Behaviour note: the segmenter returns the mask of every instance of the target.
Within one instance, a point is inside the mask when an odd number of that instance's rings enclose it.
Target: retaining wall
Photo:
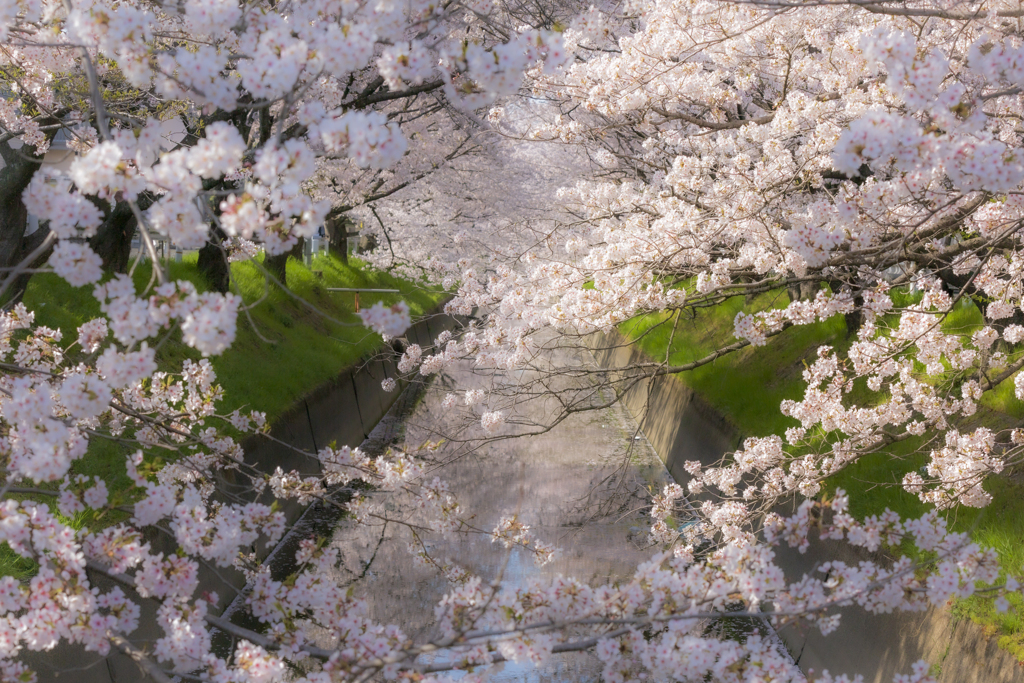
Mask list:
[[[380,358],[375,354],[342,373],[332,381],[319,387],[296,404],[273,424],[269,434],[280,442],[252,435],[242,442],[247,461],[267,473],[278,467],[285,471],[296,470],[311,477],[320,473],[318,459],[298,453],[295,448],[311,453],[332,443],[354,447],[363,444],[406,387],[406,382],[400,381],[397,389],[389,394],[382,389],[381,382],[387,377],[398,379],[394,360]],[[63,681],[70,683],[129,683],[146,679],[135,662],[115,649],[106,657],[83,652],[81,646],[62,643],[51,651],[22,653],[22,659],[37,671],[40,683]],[[219,611],[227,608],[245,586],[244,575],[230,568],[213,570],[201,565],[197,595],[217,593]],[[135,598],[141,608],[139,626],[130,639],[134,646],[143,651],[152,652],[154,641],[164,635],[156,622],[157,602]],[[441,332],[454,328],[460,321],[449,315],[434,313],[417,322],[406,333],[408,340],[427,348]],[[155,552],[173,553],[176,545],[164,534],[154,534],[147,538]],[[282,507],[289,525],[295,524],[307,507],[287,500]],[[251,499],[253,495],[242,490],[243,481],[227,472],[225,487]],[[93,583],[105,592],[118,584],[92,572]],[[264,560],[273,549],[261,546],[256,549],[258,556]],[[262,496],[268,504],[271,499],[269,491]]]
[[[998,647],[996,640],[985,636],[982,628],[967,619],[955,621],[947,609],[932,609],[923,613],[870,614],[856,608],[844,611],[839,629],[825,637],[815,629],[803,633],[790,626],[779,633],[804,672],[828,670],[834,674],[863,674],[865,683],[890,683],[896,673],[909,673],[914,662],[923,659],[936,666],[940,683],[998,683],[1024,681],[1024,670],[1013,656]],[[588,342],[600,366],[630,386],[621,399],[678,483],[685,485],[691,477],[683,468],[685,460],[697,460],[706,466],[716,463],[723,455],[739,446],[743,435],[681,381],[668,375],[648,379],[629,365],[652,360],[616,331],[591,335]],[[853,565],[866,559],[886,559],[834,541],[815,540],[805,554],[786,548],[777,550],[778,563],[790,578],[811,573],[820,563],[838,559]]]
[[[599,364],[617,379],[626,381],[628,388],[622,397],[622,401],[677,482],[688,482],[689,476],[684,469],[685,460],[698,460],[706,464],[714,463],[725,453],[735,449],[741,441],[740,432],[705,402],[701,397],[672,376],[644,377],[642,372],[629,369],[633,364],[651,361],[644,353],[617,332],[595,334],[590,337],[590,346]]]

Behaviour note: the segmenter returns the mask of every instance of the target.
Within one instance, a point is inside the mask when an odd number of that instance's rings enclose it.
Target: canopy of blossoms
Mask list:
[[[468,334],[449,357],[473,356],[481,367],[512,368],[527,362],[545,346],[533,341],[536,331],[549,325],[570,336],[584,336],[648,312],[688,315],[733,297],[788,291],[789,305],[738,313],[734,338],[706,357],[680,367],[658,361],[635,367],[625,380],[689,371],[747,346],[760,346],[790,328],[844,315],[853,343],[843,354],[823,346],[805,372],[806,395],[779,408],[801,423],[783,436],[752,439],[722,467],[700,472],[691,487],[742,500],[753,512],[792,492],[814,497],[823,480],[862,457],[912,437],[927,435],[928,471],[906,475],[905,488],[938,507],[987,505],[984,477],[1019,461],[1024,433],[966,425],[986,393],[1011,380],[1018,400],[1024,398],[1021,232],[1024,156],[1019,119],[1021,104],[1019,6],[994,3],[788,3],[766,2],[645,2],[593,7],[575,20],[562,36],[575,61],[559,72],[531,77],[533,105],[506,104],[491,111],[491,120],[519,145],[563,143],[580,169],[560,190],[563,216],[515,226],[527,246],[511,253],[494,249],[490,264],[450,263],[440,270],[461,287],[452,310],[488,309],[488,327]],[[985,325],[965,331],[942,326],[955,307],[972,302],[984,314]],[[868,404],[848,398],[857,380],[875,394]]]
[[[767,637],[732,640],[707,633],[707,622],[750,614],[834,631],[842,609],[918,610],[983,591],[1003,606],[1018,582],[1001,577],[994,553],[947,529],[943,517],[852,519],[845,494],[813,501],[825,476],[912,434],[937,433],[926,478],[911,474],[903,484],[937,507],[986,504],[983,479],[1019,458],[1024,433],[956,428],[989,390],[1012,378],[1023,399],[1020,229],[1022,201],[1020,6],[997,3],[637,1],[589,8],[473,2],[319,0],[280,3],[1,0],[0,227],[23,244],[29,212],[44,228],[0,273],[0,297],[34,270],[46,269],[94,294],[103,315],[72,330],[39,327],[25,306],[11,302],[0,313],[0,454],[5,469],[0,540],[39,566],[28,581],[0,578],[0,681],[34,680],[23,654],[66,644],[104,654],[115,648],[134,658],[150,677],[223,682],[433,680],[507,660],[540,662],[563,651],[592,650],[603,661],[606,680],[802,680],[794,662]],[[435,611],[442,636],[426,643],[368,617],[365,604],[328,580],[333,552],[303,543],[293,578],[278,581],[251,550],[278,541],[288,526],[273,500],[329,501],[331,490],[351,488],[346,508],[358,521],[373,522],[386,499],[404,524],[436,534],[481,533],[547,561],[552,553],[513,517],[484,530],[412,453],[371,457],[347,446],[313,452],[321,475],[260,471],[247,461],[236,435],[269,431],[261,412],[218,414],[219,388],[208,361],[186,362],[176,374],[157,372],[154,347],[172,328],[205,357],[222,353],[233,344],[242,299],[228,290],[203,292],[160,271],[141,292],[124,273],[107,277],[93,240],[117,221],[131,221],[155,263],[155,239],[217,252],[233,239],[260,243],[269,255],[285,253],[330,218],[398,193],[463,154],[470,128],[565,145],[577,177],[558,194],[563,211],[516,225],[489,261],[450,245],[424,268],[457,292],[451,312],[487,311],[486,323],[426,348],[404,345],[401,372],[427,377],[467,356],[483,367],[514,370],[545,350],[531,338],[544,326],[571,336],[606,329],[641,312],[706,308],[733,296],[788,289],[797,293],[787,308],[741,313],[727,353],[799,326],[844,313],[857,340],[843,357],[824,346],[806,372],[806,396],[779,408],[802,424],[780,437],[752,438],[720,468],[692,467],[691,492],[716,491],[698,510],[702,522],[680,536],[666,521],[686,496],[673,486],[654,499],[651,539],[664,550],[620,582],[593,586],[572,578],[511,589],[452,572],[452,589]],[[914,545],[922,562],[831,564],[806,577],[786,577],[774,561],[777,546],[806,547],[811,532],[871,550],[884,543]],[[103,438],[133,444],[125,465],[133,490],[110,492],[103,480],[68,473]],[[246,572],[245,606],[259,628],[242,627],[222,617],[222,600],[199,591],[199,571],[230,567]],[[945,330],[941,320],[966,296],[983,306],[987,325],[966,335]],[[364,309],[362,322],[390,340],[410,325],[408,306]],[[476,389],[462,394],[485,434],[499,431],[507,411]],[[144,599],[154,601],[162,636],[148,647],[134,641]],[[76,531],[67,520],[86,508],[122,514],[117,525]],[[63,170],[41,161],[58,130],[77,155]],[[412,223],[393,247],[399,259],[424,247]],[[879,398],[869,405],[851,405],[847,390],[862,377]],[[768,513],[775,500],[806,496],[791,518]],[[188,133],[176,142],[161,135],[167,117],[180,117]],[[228,475],[254,495],[248,503],[219,489]],[[637,369],[651,376],[690,369],[653,362]],[[928,681],[923,663],[899,680]],[[233,636],[230,647],[214,645],[214,628]],[[170,540],[176,552],[156,551],[155,537]],[[432,241],[452,234],[423,225]],[[919,297],[893,300],[912,284]],[[336,645],[314,645],[325,631]],[[415,224],[416,211],[394,213]]]

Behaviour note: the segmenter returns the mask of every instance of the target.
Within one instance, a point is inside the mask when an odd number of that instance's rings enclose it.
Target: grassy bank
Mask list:
[[[264,299],[250,310],[251,321],[240,312],[235,343],[222,355],[210,358],[225,393],[222,407],[228,411],[244,406],[266,412],[270,420],[278,416],[298,399],[381,345],[380,336],[363,327],[354,311],[352,294],[326,291],[334,287],[397,289],[399,294],[360,294],[360,303],[365,308],[380,300],[388,304],[406,300],[414,318],[434,308],[445,295],[422,284],[403,280],[369,268],[354,258],[347,265],[332,256],[322,255],[315,258],[310,269],[294,259],[287,263],[287,280],[294,297],[274,287],[267,294],[262,273],[250,262],[232,264],[232,278],[246,305]],[[91,287],[74,288],[58,277],[46,274],[33,277],[23,302],[36,314],[36,323],[69,331],[84,322],[101,315]],[[201,355],[183,343],[178,332],[160,346],[157,358],[161,371],[178,371],[185,359],[199,360]],[[196,267],[194,255],[180,263],[170,263],[170,279],[191,281],[202,292],[208,287]],[[149,263],[143,263],[132,276],[140,292],[151,279]],[[339,322],[333,322],[298,301],[297,297]],[[64,339],[65,345],[75,340],[72,335]]]
[[[786,428],[799,424],[779,411],[781,400],[802,398],[804,390],[803,369],[817,358],[817,347],[828,344],[844,352],[849,346],[844,318],[838,316],[817,324],[792,328],[769,340],[763,348],[748,347],[695,370],[675,377],[698,393],[745,435],[783,434]],[[765,294],[746,304],[741,296],[677,321],[667,313],[642,316],[621,325],[619,330],[655,359],[681,364],[700,359],[722,345],[733,342],[733,321],[737,313],[786,306],[790,301],[784,292]],[[833,477],[827,484],[829,491],[841,487],[850,493],[852,514],[860,518],[892,509],[905,517],[918,517],[930,508],[898,485],[906,473],[924,466],[928,457],[914,452],[921,442],[910,440],[896,444],[884,452],[864,457],[858,463]],[[943,513],[952,529],[969,532],[976,541],[997,551],[1004,566],[1017,573],[1024,564],[1024,474],[1009,472],[989,480],[985,486],[994,498],[989,507],[979,510],[961,508]],[[955,614],[979,622],[1002,646],[1024,662],[1024,600],[1010,596],[1015,609],[1000,615],[989,600],[971,599],[957,602],[953,607]],[[1008,380],[984,397],[977,413],[961,429],[984,424],[998,428],[1019,424],[1024,415],[1024,405],[1014,397],[1012,382]],[[969,332],[983,324],[981,313],[971,303],[951,314],[943,327]],[[872,401],[865,386],[856,386],[851,396],[852,400]]]
[[[267,290],[262,272],[251,262],[232,263],[232,287],[252,309],[239,315],[235,343],[221,355],[210,359],[224,393],[217,412],[224,415],[238,408],[264,411],[271,423],[309,392],[332,379],[383,344],[380,336],[363,327],[354,311],[353,294],[326,291],[333,287],[397,289],[399,294],[360,294],[360,303],[364,308],[380,300],[390,304],[405,300],[414,318],[435,308],[446,295],[424,284],[400,279],[372,269],[354,258],[347,264],[329,255],[315,257],[310,268],[292,259],[287,265],[287,280],[294,297],[276,287]],[[63,347],[75,342],[77,326],[102,314],[90,286],[75,288],[52,274],[38,274],[31,279],[23,302],[35,315],[35,323],[63,331]],[[93,438],[87,454],[73,464],[73,473],[102,477],[113,496],[132,487],[125,470],[125,457],[133,448],[111,441]],[[200,360],[201,354],[184,344],[177,330],[158,346],[157,361],[160,370],[179,373],[185,359]],[[191,281],[201,292],[208,289],[193,257],[169,264],[171,279]],[[19,558],[6,545],[0,546],[0,575],[28,575],[34,566]],[[132,275],[138,292],[143,291],[152,275],[150,263],[142,263]],[[115,513],[108,513],[101,519],[84,518],[73,520],[76,528],[119,522]]]

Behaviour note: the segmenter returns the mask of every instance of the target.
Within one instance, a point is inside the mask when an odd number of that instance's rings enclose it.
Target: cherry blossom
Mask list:
[[[373,306],[360,310],[359,315],[365,325],[384,336],[392,338],[402,335],[411,324],[408,304],[401,302],[391,306],[385,306],[382,302],[377,302]]]
[[[200,0],[171,5],[85,0],[62,7],[30,1],[0,3],[1,60],[12,81],[0,109],[6,178],[12,178],[19,246],[33,214],[44,245],[5,269],[0,288],[41,268],[92,292],[103,316],[66,331],[39,326],[21,304],[0,310],[0,446],[12,495],[0,500],[0,540],[36,566],[28,580],[0,579],[0,675],[32,680],[19,655],[67,644],[104,655],[137,632],[143,599],[155,601],[158,638],[137,657],[165,675],[252,683],[302,675],[312,683],[387,677],[441,682],[417,657],[439,651],[458,668],[484,668],[500,660],[543,663],[560,651],[593,649],[608,680],[803,679],[790,658],[765,632],[730,640],[708,628],[739,613],[832,633],[847,609],[914,612],[955,599],[988,594],[1002,610],[1020,582],[992,551],[949,529],[938,509],[989,504],[985,480],[1022,460],[1024,432],[972,424],[988,394],[1007,381],[1022,401],[1024,262],[1020,241],[1024,163],[1018,113],[1023,60],[1017,28],[992,11],[834,4],[664,2],[513,8],[494,3],[287,3],[271,6]],[[652,497],[651,558],[630,575],[602,585],[565,576],[521,586],[493,585],[430,554],[420,535],[477,533],[544,564],[554,554],[515,513],[482,530],[421,452],[374,453],[333,445],[308,454],[318,473],[254,465],[240,436],[274,438],[260,412],[218,414],[221,391],[209,360],[158,370],[156,348],[174,332],[205,357],[224,353],[235,340],[242,296],[171,279],[152,246],[155,238],[255,262],[270,274],[270,261],[326,227],[354,219],[379,238],[370,262],[455,293],[445,310],[474,318],[457,333],[411,344],[409,304],[375,304],[358,312],[361,323],[393,344],[400,376],[381,382],[425,381],[464,361],[480,372],[480,384],[452,387],[440,407],[487,439],[527,432],[515,406],[519,396],[558,396],[550,423],[616,399],[646,379],[687,372],[748,346],[764,347],[795,328],[843,318],[849,344],[817,347],[803,371],[804,392],[778,406],[794,425],[779,434],[754,434],[719,463],[686,463],[689,477]],[[442,638],[429,642],[371,618],[368,605],[331,581],[337,551],[300,541],[293,575],[281,581],[256,560],[288,530],[277,500],[342,506],[358,524],[401,526],[418,556],[452,583],[435,611]],[[643,314],[673,326],[705,309],[742,299],[729,340],[703,359],[637,359],[618,373],[571,361],[544,377],[536,361]],[[828,478],[896,442],[923,436],[925,465],[901,481],[931,509],[918,520],[887,513],[855,520],[844,493],[823,497]],[[818,536],[870,552],[906,544],[922,559],[830,561],[801,577],[786,576],[774,559],[781,544],[806,551]],[[127,273],[104,274],[101,233],[125,210],[153,267],[153,281],[139,289]],[[258,629],[224,620],[218,596],[199,594],[202,568],[235,568],[248,582],[240,600]],[[71,469],[102,439],[129,445],[124,491]],[[77,530],[65,518],[114,508],[120,523]],[[39,162],[60,129],[71,154],[64,165]],[[983,317],[967,331],[947,324],[966,303]],[[584,397],[559,388],[561,376],[595,382]],[[897,683],[928,681],[927,665],[918,664]],[[214,647],[214,627],[233,637],[232,651]],[[317,628],[338,639],[330,648],[315,647]],[[796,500],[791,517],[773,512],[778,501]]]

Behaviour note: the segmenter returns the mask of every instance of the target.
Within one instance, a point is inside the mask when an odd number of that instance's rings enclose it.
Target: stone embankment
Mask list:
[[[955,620],[948,609],[931,609],[925,613],[874,615],[855,608],[844,611],[840,628],[825,638],[815,629],[805,633],[789,627],[779,633],[804,671],[862,674],[866,683],[889,683],[897,673],[909,673],[913,662],[923,659],[931,663],[939,683],[1007,683],[1024,681],[1024,669],[1012,655],[999,648],[996,640],[985,635],[981,627],[966,619]],[[715,463],[726,453],[738,447],[744,435],[674,376],[638,380],[624,395],[623,402],[678,483],[685,484],[690,478],[683,468],[685,460],[698,460],[707,465]],[[844,544],[817,540],[804,555],[788,549],[779,552],[779,563],[790,578],[810,573],[825,561],[834,560],[855,563],[871,557]],[[612,372],[649,359],[618,332],[592,335],[590,345],[600,366]]]
[[[404,382],[391,394],[381,388],[382,379],[399,377],[393,361],[374,356],[365,359],[340,375],[334,381],[316,389],[275,422],[270,431],[271,440],[253,435],[242,442],[247,460],[265,472],[273,472],[277,466],[285,471],[296,470],[310,476],[319,474],[319,464],[315,457],[306,456],[329,444],[370,447],[381,441],[379,425],[390,427],[395,420],[384,420],[400,396],[407,396]],[[50,651],[25,653],[25,660],[37,671],[40,683],[67,681],[71,683],[132,683],[146,679],[132,658],[114,650],[105,659],[82,651],[80,647],[63,644]],[[225,615],[240,618],[240,611],[234,610],[245,584],[244,576],[235,570],[201,566],[197,594],[216,593]],[[406,333],[411,342],[428,348],[441,332],[454,328],[459,321],[444,314],[434,313],[417,322]],[[130,640],[139,650],[151,652],[153,642],[164,634],[155,620],[157,603],[142,599],[140,625]],[[303,528],[327,526],[326,534],[334,525],[321,514],[292,502],[283,506],[289,523]],[[286,556],[288,546],[297,539],[293,532],[273,548],[256,548],[262,561],[273,555]],[[175,549],[169,537],[155,535],[147,539],[155,552],[173,553]],[[226,483],[238,496],[253,497],[240,480]],[[107,591],[116,584],[94,575],[95,584]]]
[[[287,446],[263,439],[246,442],[246,453],[263,467],[315,472],[315,462],[296,453],[291,446],[311,452],[332,442],[380,450],[393,443],[417,445],[445,434],[462,433],[468,441],[447,443],[436,452],[434,466],[481,529],[492,529],[501,515],[516,514],[543,540],[561,549],[555,562],[541,569],[519,551],[508,552],[482,535],[460,536],[427,549],[435,556],[489,580],[500,578],[515,585],[567,574],[592,583],[625,577],[652,552],[641,548],[649,520],[644,515],[649,494],[672,479],[685,484],[684,461],[697,459],[710,464],[738,445],[742,435],[682,383],[670,376],[641,381],[614,407],[573,415],[555,428],[533,437],[495,441],[480,447],[469,445],[475,427],[455,424],[440,402],[446,390],[485,387],[468,364],[453,368],[428,388],[421,401],[411,392],[388,394],[379,389],[382,378],[396,376],[394,367],[378,359],[365,362],[312,394],[275,424],[271,434]],[[954,622],[944,609],[915,615],[871,615],[855,610],[845,612],[840,630],[826,638],[785,628],[780,635],[803,669],[864,675],[866,683],[886,683],[920,658],[935,663],[940,683],[997,683],[1023,680],[1021,666],[969,621]],[[410,534],[397,524],[371,528],[297,506],[288,510],[296,528],[267,559],[273,567],[296,539],[310,532],[330,533],[343,558],[335,579],[369,600],[374,619],[402,624],[410,638],[430,638],[434,606],[450,586],[435,571],[416,566],[409,553]],[[137,666],[127,656],[91,657],[69,647],[30,656],[43,681],[64,680],[86,683],[122,683],[143,679]],[[578,681],[596,679],[600,664],[589,654],[562,656],[540,670],[505,663],[489,676],[492,681]],[[779,559],[789,575],[806,573],[828,558],[854,562],[864,558],[837,544],[816,542],[805,556],[789,552]],[[599,363],[612,372],[644,357],[620,335],[595,335],[591,345]],[[203,572],[203,590],[219,592],[222,607],[234,601],[244,585],[237,574]],[[440,315],[418,323],[409,333],[412,341],[423,346],[455,322]],[[552,398],[537,397],[517,407],[519,419],[542,422],[557,410]],[[154,606],[146,601],[135,645],[147,650],[160,634],[154,624]]]

